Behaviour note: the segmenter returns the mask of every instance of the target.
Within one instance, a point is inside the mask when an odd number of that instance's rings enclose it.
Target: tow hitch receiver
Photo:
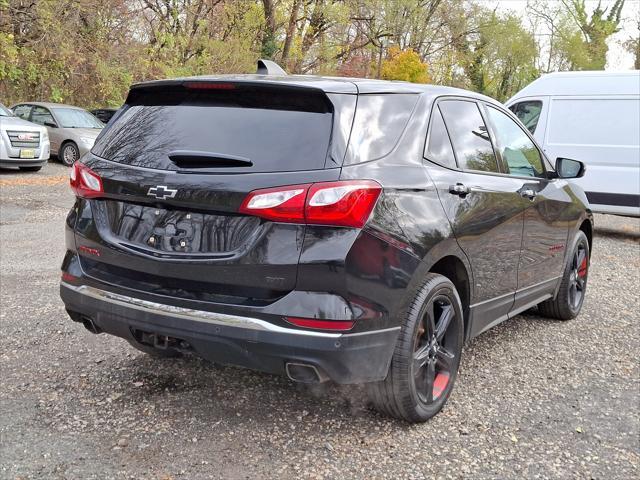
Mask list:
[[[134,329],[132,332],[136,340],[142,344],[148,345],[161,350],[165,350],[169,348],[180,350],[188,350],[191,348],[187,341],[177,338],[159,334],[158,333],[150,332]]]

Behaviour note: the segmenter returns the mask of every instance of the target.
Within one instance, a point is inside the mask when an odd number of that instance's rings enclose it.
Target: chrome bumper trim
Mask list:
[[[344,335],[340,333],[330,333],[281,327],[256,318],[224,314],[186,308],[163,304],[140,299],[98,289],[87,285],[74,286],[62,281],[61,286],[76,292],[99,300],[149,313],[177,318],[182,318],[212,324],[246,329],[315,337],[334,338],[339,338]]]

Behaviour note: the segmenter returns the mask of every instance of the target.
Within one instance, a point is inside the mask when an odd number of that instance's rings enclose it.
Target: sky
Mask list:
[[[622,13],[621,25],[622,27],[621,31],[611,37],[608,42],[609,47],[606,70],[624,70],[633,69],[634,56],[626,50],[621,44],[630,37],[638,35],[638,19],[640,19],[640,0],[626,0]],[[491,5],[497,5],[499,9],[510,9],[522,17],[526,17],[526,12],[527,0],[480,0]],[[586,0],[587,12],[593,11],[598,5],[598,0]],[[609,7],[613,4],[615,0],[601,0],[602,7]]]

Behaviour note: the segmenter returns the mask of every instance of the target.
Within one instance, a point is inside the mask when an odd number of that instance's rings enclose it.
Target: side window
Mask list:
[[[428,142],[423,156],[429,160],[449,168],[456,168],[455,158],[449,135],[446,129],[443,118],[438,106],[433,109],[430,129],[428,136]]]
[[[542,177],[544,174],[541,155],[537,148],[517,123],[512,120],[508,115],[492,107],[487,108],[490,123],[493,125],[498,147],[504,162],[508,167],[510,175],[537,177]]]
[[[14,114],[19,117],[25,120],[28,120],[31,109],[31,106],[27,105],[18,105],[13,108],[13,110]]]
[[[487,129],[476,102],[457,100],[446,100],[438,103],[451,138],[459,165],[461,169],[491,172],[499,172],[498,164]]]
[[[530,132],[532,134],[534,134],[537,126],[542,108],[542,101],[525,101],[514,104],[510,107],[510,109]]]
[[[34,106],[31,117],[31,121],[38,124],[43,125],[47,122],[55,124],[53,117],[49,110],[43,107],[39,106]]]
[[[397,143],[409,120],[419,96],[414,94],[364,94],[358,96],[356,111],[349,143],[349,147],[351,158],[350,163],[356,163],[379,159],[389,154]]]

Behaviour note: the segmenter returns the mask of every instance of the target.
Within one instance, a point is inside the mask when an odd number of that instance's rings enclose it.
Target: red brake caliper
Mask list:
[[[578,270],[578,276],[581,278],[585,277],[587,273],[587,260],[586,255],[585,257],[581,263]]]
[[[433,400],[437,399],[442,393],[446,387],[448,383],[449,379],[449,373],[442,372],[437,374],[434,381],[433,390]]]

